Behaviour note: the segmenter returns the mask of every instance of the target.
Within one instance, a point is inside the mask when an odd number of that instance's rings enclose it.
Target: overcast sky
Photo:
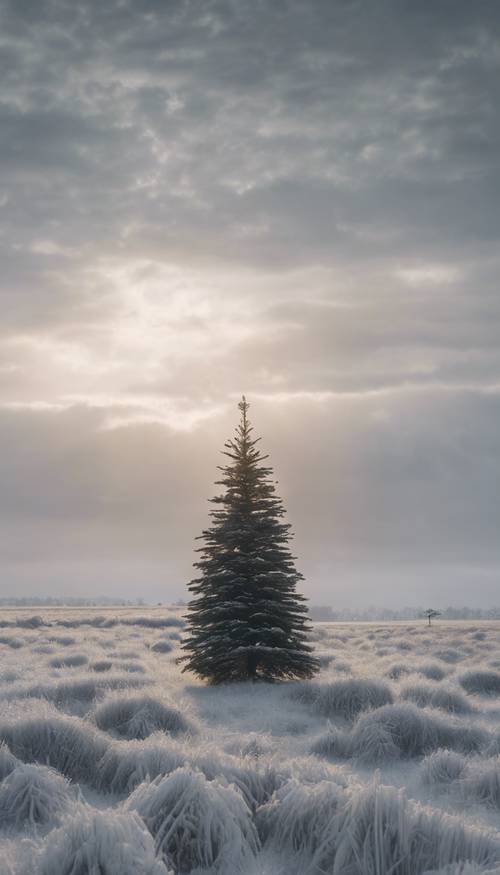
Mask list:
[[[237,401],[244,391],[251,402],[251,418],[269,453],[295,534],[294,548],[310,599],[340,607],[367,604],[500,604],[500,9],[497,0],[133,0],[0,0],[0,594],[106,594],[166,601],[186,596],[195,537],[205,525],[222,446],[237,422]]]

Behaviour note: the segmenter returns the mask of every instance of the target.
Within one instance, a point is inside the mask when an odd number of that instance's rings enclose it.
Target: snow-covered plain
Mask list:
[[[149,609],[57,609],[40,611],[3,610],[0,614],[0,875],[157,875],[207,872],[248,875],[419,875],[426,872],[459,873],[500,872],[500,622],[377,624],[316,624],[312,634],[322,670],[313,682],[208,686],[181,672],[176,662],[183,625],[179,609]]]

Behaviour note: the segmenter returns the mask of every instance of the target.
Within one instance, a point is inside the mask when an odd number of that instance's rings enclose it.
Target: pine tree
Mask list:
[[[272,469],[261,464],[269,457],[261,454],[257,446],[260,438],[252,438],[253,429],[247,416],[249,405],[244,396],[239,404],[241,418],[234,437],[226,442],[223,453],[231,460],[224,466],[219,466],[223,476],[215,484],[223,487],[225,491],[210,500],[216,507],[211,512],[212,525],[199,536],[205,543],[198,551],[202,557],[194,564],[201,574],[188,585],[193,597],[188,606],[187,638],[182,646],[186,653],[181,659],[186,663],[184,668],[213,683],[247,679],[309,678],[318,670],[318,664],[307,641],[309,629],[304,596],[296,592],[296,585],[303,577],[296,569],[288,545],[291,538],[290,525],[281,521],[286,512],[271,480]]]

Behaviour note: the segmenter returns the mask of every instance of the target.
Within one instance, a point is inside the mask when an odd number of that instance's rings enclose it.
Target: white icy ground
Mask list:
[[[0,615],[0,875],[124,875],[215,872],[230,875],[318,875],[329,872],[347,875],[414,875],[427,872],[457,873],[500,872],[500,623],[495,622],[368,624],[315,624],[313,638],[323,668],[314,682],[207,686],[181,671],[177,664],[183,617],[174,609],[149,609],[59,609],[35,611],[3,610]]]

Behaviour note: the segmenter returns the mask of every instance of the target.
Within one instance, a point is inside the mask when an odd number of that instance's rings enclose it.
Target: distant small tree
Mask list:
[[[436,617],[441,615],[441,612],[436,610],[432,609],[429,608],[424,611],[424,617],[425,615],[428,619],[428,625],[431,626],[431,620],[435,618]]]
[[[230,460],[226,466],[219,466],[223,476],[216,483],[224,488],[224,492],[211,499],[216,508],[211,512],[212,524],[200,537],[205,543],[199,550],[202,558],[194,564],[201,574],[188,585],[193,597],[188,605],[187,637],[182,647],[187,653],[180,659],[186,663],[184,668],[213,683],[247,679],[310,678],[318,669],[318,662],[312,655],[312,648],[307,642],[309,631],[305,598],[295,590],[302,576],[296,569],[288,545],[291,538],[290,525],[281,520],[286,512],[271,480],[272,469],[261,464],[267,457],[260,453],[247,416],[249,405],[244,396],[238,406],[242,416],[234,437],[226,442],[224,453]]]

